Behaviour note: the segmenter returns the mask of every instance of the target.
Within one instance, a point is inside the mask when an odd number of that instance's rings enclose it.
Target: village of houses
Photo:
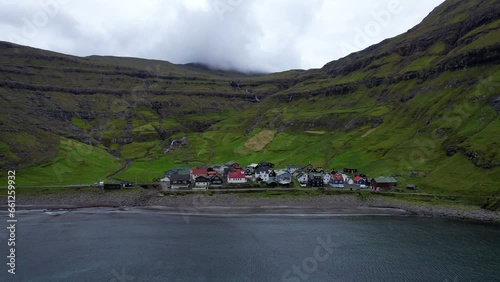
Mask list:
[[[380,177],[368,179],[366,175],[358,173],[356,169],[344,168],[342,172],[334,171],[327,171],[322,168],[314,167],[310,164],[304,167],[297,165],[289,165],[281,169],[275,169],[274,164],[269,162],[254,163],[244,167],[238,163],[232,161],[222,165],[214,165],[210,167],[198,167],[194,168],[186,167],[178,167],[170,169],[165,172],[165,176],[159,180],[163,190],[172,189],[188,189],[199,190],[212,189],[235,188],[278,187],[294,187],[294,180],[302,187],[309,187],[319,189],[331,188],[366,189],[371,189],[374,191],[389,190],[397,186],[397,180],[393,177]]]

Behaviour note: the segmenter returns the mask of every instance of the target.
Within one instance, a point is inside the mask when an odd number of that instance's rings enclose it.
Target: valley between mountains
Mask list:
[[[110,175],[121,180],[147,182],[162,176],[168,168],[183,165],[198,166],[236,161],[242,164],[264,161],[273,162],[278,166],[311,164],[329,169],[353,167],[370,176],[395,175],[402,184],[417,184],[421,192],[460,195],[498,195],[500,176],[500,86],[500,2],[491,0],[471,1],[447,0],[433,11],[419,24],[405,33],[338,60],[327,63],[321,69],[295,70],[269,74],[245,73],[215,69],[199,64],[178,65],[163,61],[101,56],[76,57],[0,41],[0,175],[5,176],[8,169],[17,169],[18,186],[93,183]]]

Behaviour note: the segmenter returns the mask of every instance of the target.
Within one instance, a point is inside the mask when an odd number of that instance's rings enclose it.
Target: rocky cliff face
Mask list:
[[[455,49],[468,45],[475,41],[490,31],[498,28],[498,24],[490,25],[499,19],[498,2],[486,0],[476,1],[468,1],[452,0],[439,6],[421,23],[404,34],[391,39],[385,40],[360,52],[354,53],[342,59],[328,63],[321,69],[333,76],[345,75],[355,71],[364,69],[378,59],[395,54],[407,58],[411,61],[423,56],[421,52],[426,52],[438,42],[443,44],[442,49],[436,52],[440,55],[444,55]],[[469,67],[488,62],[498,64],[498,44],[474,51],[472,54],[468,52],[457,54],[432,67],[437,70],[450,70],[463,67]],[[480,31],[469,33],[481,27]]]

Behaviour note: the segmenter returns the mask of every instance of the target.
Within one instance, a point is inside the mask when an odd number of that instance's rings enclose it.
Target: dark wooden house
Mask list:
[[[353,174],[357,173],[358,170],[354,168],[344,168],[343,171],[345,173]]]
[[[397,180],[393,177],[378,177],[376,178],[372,178],[370,181],[370,185],[371,189],[375,191],[382,190],[389,190],[397,186]]]
[[[310,173],[308,177],[308,185],[312,187],[324,187],[323,174],[321,173]]]
[[[223,187],[224,183],[224,182],[223,178],[218,175],[214,175],[210,177],[209,180],[210,181],[209,188],[218,188]]]
[[[263,161],[259,163],[258,166],[259,167],[266,167],[270,169],[274,168],[274,164],[269,162],[268,162]]]
[[[194,180],[194,185],[193,189],[207,189],[209,185],[210,182],[208,177],[203,175],[199,175],[201,176],[197,176]]]
[[[122,184],[118,183],[103,183],[102,188],[102,189],[107,190],[120,189],[122,188]]]

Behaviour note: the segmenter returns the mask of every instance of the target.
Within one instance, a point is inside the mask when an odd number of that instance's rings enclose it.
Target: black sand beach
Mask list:
[[[350,215],[395,215],[406,216],[411,215],[449,218],[463,220],[496,223],[500,223],[500,213],[484,210],[478,207],[466,206],[450,206],[426,205],[400,201],[387,197],[371,196],[366,199],[361,199],[354,194],[336,195],[312,195],[292,197],[262,197],[251,194],[229,193],[216,193],[212,194],[194,193],[185,194],[163,193],[156,190],[136,189],[128,191],[111,191],[83,190],[52,194],[30,195],[17,195],[17,209],[69,209],[95,207],[140,207],[167,211],[172,213],[201,215],[206,214],[327,214]],[[6,203],[6,197],[2,196],[2,203]]]

